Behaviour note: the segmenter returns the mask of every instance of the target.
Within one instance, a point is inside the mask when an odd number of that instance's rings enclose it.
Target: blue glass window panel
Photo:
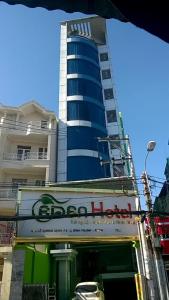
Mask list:
[[[101,156],[103,160],[108,160],[110,159],[109,154],[108,142],[99,142],[98,145],[98,151],[100,158]]]
[[[103,98],[102,91],[101,87],[100,87],[92,81],[80,78],[77,78],[73,79],[68,79],[67,82],[67,94],[68,96],[79,95],[90,97],[96,99],[101,102],[103,102]]]
[[[86,149],[90,150],[97,151],[99,152],[99,156],[101,156],[105,159],[109,159],[109,155],[108,144],[107,142],[98,142],[98,137],[104,137],[105,135],[100,131],[96,129],[91,127],[79,126],[68,126],[67,131],[67,148],[68,150],[79,149]]]
[[[90,62],[82,59],[72,59],[67,61],[67,72],[68,74],[72,74],[76,73],[79,74],[83,74],[88,75],[92,77],[100,82],[101,82],[100,71],[100,69]]]
[[[88,121],[99,124],[101,126],[106,127],[105,118],[105,111],[96,105],[92,103],[85,101],[68,101],[67,104],[67,120],[83,120]]]
[[[82,42],[83,43],[81,43],[79,38],[79,42],[71,42],[67,43],[67,55],[81,55],[86,56],[92,59],[99,64],[98,53],[98,51],[96,50],[91,46]]]
[[[113,122],[117,122],[117,117],[116,110],[108,110],[110,111],[106,111],[107,117],[107,122],[109,123]]]
[[[101,178],[110,177],[110,167],[109,165],[103,166],[101,166],[100,161],[98,158],[89,157],[81,156],[77,156],[75,157],[68,157],[67,160],[67,171],[68,169],[67,175],[67,179],[68,181],[73,180],[81,180],[94,179]]]

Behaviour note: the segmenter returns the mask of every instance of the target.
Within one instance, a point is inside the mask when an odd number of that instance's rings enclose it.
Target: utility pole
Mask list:
[[[141,176],[142,182],[144,186],[144,194],[146,198],[146,204],[148,211],[147,219],[148,219],[149,224],[150,238],[152,253],[153,263],[155,271],[154,281],[158,282],[157,283],[158,291],[158,298],[156,299],[165,300],[169,299],[169,295],[166,276],[164,265],[162,258],[161,251],[160,242],[157,234],[156,231],[153,214],[153,207],[151,193],[148,176],[147,174],[146,167],[146,163],[149,152],[154,150],[156,144],[154,141],[150,141],[147,146],[147,154],[145,160],[145,170]]]
[[[145,230],[144,225],[142,222],[138,222],[138,231],[140,243],[140,248],[142,260],[142,264],[143,280],[142,279],[144,294],[144,299],[149,300],[160,300],[160,299],[157,294],[156,290],[158,291],[155,285],[153,265],[145,234]],[[115,142],[119,141],[124,143],[123,146],[123,152],[121,148],[120,149],[122,152],[121,161],[124,161],[128,166],[128,171],[129,175],[133,178],[133,185],[138,195],[138,189],[136,181],[135,183],[135,178],[136,178],[134,166],[132,158],[132,155],[130,141],[128,136],[123,136],[123,138],[116,139],[112,139],[114,138],[107,136],[109,137],[102,138],[98,138],[99,143],[100,142],[104,141],[111,142]],[[106,161],[101,161],[102,164],[114,163],[114,160],[108,160]],[[137,205],[138,205],[137,209],[140,210],[141,208],[139,199],[138,197]],[[137,257],[137,252],[136,255]],[[138,267],[139,269],[139,264]]]

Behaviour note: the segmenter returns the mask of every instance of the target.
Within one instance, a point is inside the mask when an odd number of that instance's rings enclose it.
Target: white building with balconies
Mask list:
[[[44,185],[49,182],[55,182],[56,164],[55,160],[56,154],[56,118],[55,113],[47,110],[35,101],[30,101],[18,107],[0,106],[0,198],[1,202],[0,209],[0,214],[7,214],[11,213],[15,205],[16,192],[19,185]],[[6,207],[6,199],[11,200],[7,209],[2,211],[3,205],[3,200]]]
[[[8,216],[16,214],[16,203],[18,187],[24,185],[32,186],[37,185],[44,185],[50,182],[55,182],[56,166],[56,138],[57,122],[55,113],[51,111],[47,110],[35,101],[30,101],[18,107],[13,107],[0,105],[0,216]],[[12,269],[12,238],[14,234],[14,226],[13,222],[0,222],[0,299],[6,300],[10,299],[10,281]]]

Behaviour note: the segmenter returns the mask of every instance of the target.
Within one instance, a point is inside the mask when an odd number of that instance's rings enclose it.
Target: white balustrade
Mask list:
[[[17,195],[17,190],[8,189],[4,188],[0,188],[0,199],[16,199]]]
[[[0,126],[5,129],[8,130],[8,129],[11,130],[11,129],[24,132],[27,134],[29,134],[32,132],[38,133],[45,132],[45,130],[51,130],[51,124],[47,121],[43,120],[37,121],[31,121],[27,122],[21,121],[12,120],[8,120],[3,117],[1,118],[0,119]]]
[[[24,153],[4,153],[3,158],[3,160],[16,160],[20,161],[31,160],[46,160],[47,158],[47,153],[31,152],[26,152]]]

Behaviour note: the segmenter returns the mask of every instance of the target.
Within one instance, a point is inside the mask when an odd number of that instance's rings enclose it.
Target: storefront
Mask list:
[[[124,299],[124,295],[127,295],[127,299],[143,299],[138,294],[135,277],[141,268],[138,266],[139,248],[133,248],[133,241],[138,241],[137,225],[132,211],[136,211],[136,204],[134,195],[125,196],[124,193],[118,191],[93,189],[71,188],[44,188],[28,189],[24,188],[20,193],[18,208],[19,216],[31,215],[39,219],[24,220],[18,222],[17,231],[17,247],[25,250],[24,286],[33,285],[45,285],[55,290],[55,299],[66,300],[73,298],[73,294],[75,286],[78,282],[85,281],[98,281],[103,284],[105,293],[105,299],[109,300],[113,294],[118,294],[118,299]],[[75,217],[72,217],[73,214],[79,214]],[[103,215],[93,215],[99,213]],[[105,216],[104,212],[109,213]]]

